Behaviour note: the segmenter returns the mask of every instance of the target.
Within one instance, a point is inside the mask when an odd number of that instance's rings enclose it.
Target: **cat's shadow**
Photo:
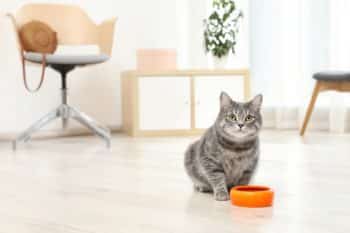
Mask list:
[[[187,212],[189,212],[201,215],[201,214],[210,212],[220,206],[229,204],[229,201],[216,201],[212,192],[200,192],[196,190],[193,190],[193,191],[189,197],[186,204],[186,208]]]
[[[257,223],[261,223],[263,225],[269,222],[273,216],[273,207],[265,208],[248,208],[233,206],[230,201],[216,201],[214,198],[213,193],[204,193],[194,190],[189,197],[186,206],[186,213],[205,219],[210,218],[217,217],[221,218],[230,219],[233,221],[239,221],[243,222],[252,220],[253,218]]]

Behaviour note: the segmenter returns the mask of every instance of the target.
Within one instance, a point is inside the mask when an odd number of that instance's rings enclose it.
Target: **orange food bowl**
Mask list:
[[[237,186],[231,189],[230,193],[231,203],[236,206],[256,208],[257,207],[267,207],[272,206],[273,203],[274,193],[269,187],[263,186],[248,185],[246,186]]]

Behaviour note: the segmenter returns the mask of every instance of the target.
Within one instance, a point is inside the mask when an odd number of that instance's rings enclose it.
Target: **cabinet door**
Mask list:
[[[139,82],[139,125],[141,130],[161,130],[184,129],[190,129],[190,79],[186,77],[140,77]]]
[[[217,116],[219,112],[220,106],[219,97],[221,92],[224,91],[228,93],[234,100],[239,101],[244,101],[244,76],[229,76],[217,77],[211,76],[209,77],[195,77],[195,102],[196,128],[208,128],[214,123]]]

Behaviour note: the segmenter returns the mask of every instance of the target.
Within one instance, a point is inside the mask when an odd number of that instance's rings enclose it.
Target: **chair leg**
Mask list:
[[[67,129],[68,125],[69,115],[69,108],[67,108],[67,112],[64,113],[66,114],[62,114],[62,128],[63,130]],[[63,89],[61,89],[61,95],[62,103],[65,107],[66,106],[68,102],[67,98],[68,100],[68,91],[66,87]],[[66,84],[63,85],[66,86]]]
[[[69,110],[71,114],[72,119],[73,118],[80,123],[88,128],[94,133],[104,140],[106,143],[107,148],[110,148],[111,142],[111,134],[109,129],[104,127],[95,121],[87,115],[86,114],[75,109],[69,106],[70,109]]]
[[[30,127],[16,138],[13,142],[12,144],[13,148],[13,150],[16,150],[17,148],[18,143],[23,142],[27,142],[31,137],[31,135],[43,127],[47,124],[59,117],[60,113],[60,108],[57,108],[55,109],[46,115],[36,122]]]
[[[321,85],[319,81],[316,82],[311,99],[308,107],[307,110],[303,123],[302,127],[300,131],[300,136],[303,136],[305,132],[310,118],[314,108],[315,102],[316,104],[317,97],[320,91],[320,87]]]

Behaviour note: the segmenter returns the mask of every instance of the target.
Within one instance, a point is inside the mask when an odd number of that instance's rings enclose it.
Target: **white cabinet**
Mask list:
[[[198,134],[213,124],[218,113],[220,104],[219,100],[219,96],[222,91],[226,92],[236,100],[242,101],[249,96],[249,71],[246,69],[238,69],[234,70],[186,70],[164,71],[145,72],[137,71],[122,72],[121,85],[123,130],[132,136],[166,136],[175,135],[179,136],[186,135]]]
[[[218,114],[220,105],[219,98],[221,92],[224,91],[228,93],[234,100],[239,101],[244,101],[244,76],[222,77],[209,76],[207,77],[195,77],[195,128],[201,129],[210,127],[214,122]]]
[[[182,129],[190,129],[190,79],[187,77],[140,77],[138,82],[139,96],[139,111],[140,115],[139,120],[139,126],[141,130],[159,130]]]

